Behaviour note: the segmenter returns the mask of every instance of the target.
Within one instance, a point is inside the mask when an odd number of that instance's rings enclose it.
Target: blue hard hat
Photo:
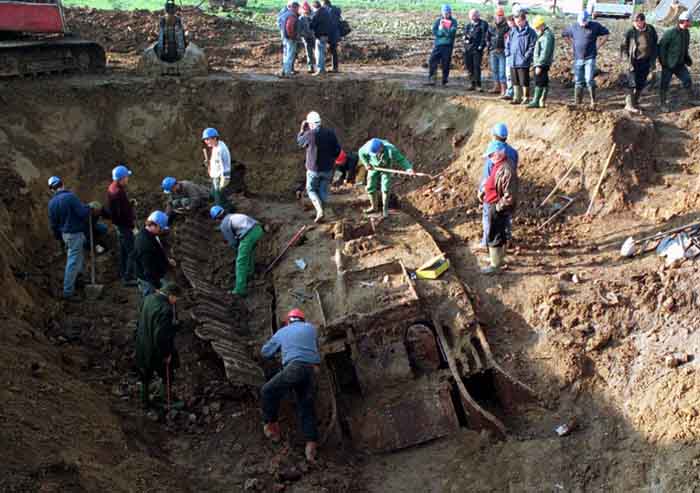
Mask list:
[[[210,216],[212,219],[216,219],[221,216],[224,212],[224,208],[220,206],[216,205],[210,208]]]
[[[48,186],[51,188],[55,188],[61,185],[62,181],[60,177],[56,176],[51,176],[48,180]]]
[[[586,9],[578,14],[577,20],[579,24],[587,23],[590,19],[590,14]]]
[[[497,123],[492,129],[492,135],[503,139],[507,139],[508,137],[508,130],[507,126],[503,123]]]
[[[162,188],[165,193],[171,193],[174,186],[177,182],[176,178],[168,176],[163,179],[161,184]]]
[[[148,215],[147,221],[157,224],[162,230],[169,230],[168,222],[168,218],[167,214],[161,211],[157,210]]]
[[[220,136],[219,135],[218,131],[214,128],[205,128],[202,134],[202,140],[210,138],[217,138]]]
[[[506,146],[503,142],[494,140],[490,142],[484,154],[484,157],[488,157],[494,153],[497,152],[506,150]]]
[[[441,9],[441,12],[444,14],[451,13],[452,11],[451,6],[448,4],[444,4]]]
[[[370,140],[370,152],[373,154],[377,154],[383,146],[383,142],[379,139],[378,138],[374,138]]]
[[[114,181],[116,181],[121,180],[121,179],[132,175],[132,173],[125,165],[121,164],[120,164],[112,170],[112,177]]]

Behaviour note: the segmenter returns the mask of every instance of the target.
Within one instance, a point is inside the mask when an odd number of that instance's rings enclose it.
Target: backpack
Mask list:
[[[351,27],[347,21],[343,19],[339,19],[339,30],[340,36],[341,38],[345,37],[352,32],[352,28]]]

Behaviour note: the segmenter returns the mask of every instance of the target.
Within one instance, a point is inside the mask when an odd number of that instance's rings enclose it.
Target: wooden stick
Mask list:
[[[559,181],[557,182],[552,190],[542,202],[539,207],[541,207],[551,198],[563,183],[568,177],[571,172],[576,166],[580,160],[582,160],[587,152],[585,149],[579,156],[579,157],[574,160],[569,168]]]
[[[398,170],[386,168],[378,167],[374,166],[372,170],[394,174],[405,175],[420,177],[427,177],[432,179],[436,177],[435,176],[425,173],[416,172],[412,173],[402,170]]]
[[[569,199],[567,203],[558,211],[554,214],[537,229],[537,231],[541,230],[542,229],[554,219],[560,215],[562,213],[573,203],[575,199],[573,198]]]
[[[604,179],[607,172],[608,168],[611,163],[617,148],[616,142],[611,149],[604,167],[601,173],[600,177],[593,194],[588,208],[586,213],[586,217],[590,215],[592,211],[594,202],[599,192],[600,187]]]

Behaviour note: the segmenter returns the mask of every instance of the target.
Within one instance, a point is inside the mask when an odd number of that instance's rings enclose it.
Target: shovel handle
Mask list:
[[[91,284],[95,285],[96,281],[95,280],[95,253],[94,242],[93,223],[92,208],[89,213],[89,236],[90,240],[91,262]]]

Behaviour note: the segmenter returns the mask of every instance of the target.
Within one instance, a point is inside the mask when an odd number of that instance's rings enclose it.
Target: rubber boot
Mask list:
[[[389,216],[389,202],[390,194],[387,192],[382,192],[382,215],[385,219]]]
[[[527,108],[539,108],[543,90],[543,88],[539,87],[535,87],[534,92],[534,96],[532,100],[527,106]]]
[[[632,94],[630,94],[626,96],[625,101],[625,105],[624,110],[625,110],[632,113],[639,113],[639,109],[636,107],[635,102],[635,96]]]
[[[520,104],[522,100],[522,88],[519,86],[513,86],[513,97],[511,101],[510,100],[510,104],[517,105],[515,104]]]
[[[667,91],[664,90],[660,90],[659,95],[659,103],[661,111],[665,112],[669,112],[669,107],[667,101]]]
[[[596,87],[591,85],[588,89],[590,100],[590,106],[591,108],[595,108],[596,104]]]
[[[500,94],[501,98],[503,98],[507,96],[507,84],[505,83],[500,83]]]
[[[314,220],[315,223],[318,223],[322,221],[324,217],[324,211],[322,203],[318,200],[316,199],[312,199],[311,201],[316,211],[316,216]]]
[[[539,105],[540,108],[545,108],[546,106],[546,100],[548,93],[548,87],[543,87],[541,95]]]
[[[521,101],[522,106],[523,105],[527,105],[529,102],[530,91],[530,87],[529,86],[525,86],[524,88],[523,86],[523,97]]]
[[[574,90],[574,105],[578,105],[582,104],[583,96],[582,88],[580,87],[575,87]]]
[[[502,100],[507,101],[512,100],[513,94],[513,88],[508,89],[507,84],[503,84],[504,88],[504,92],[502,96],[501,97]]]
[[[500,269],[503,262],[505,250],[503,246],[498,247],[489,247],[489,251],[490,265],[482,269],[480,273],[488,275],[494,274],[500,272]]]
[[[366,214],[370,214],[378,211],[377,205],[378,201],[378,194],[375,192],[374,192],[367,194],[369,195],[370,207],[362,211]]]

